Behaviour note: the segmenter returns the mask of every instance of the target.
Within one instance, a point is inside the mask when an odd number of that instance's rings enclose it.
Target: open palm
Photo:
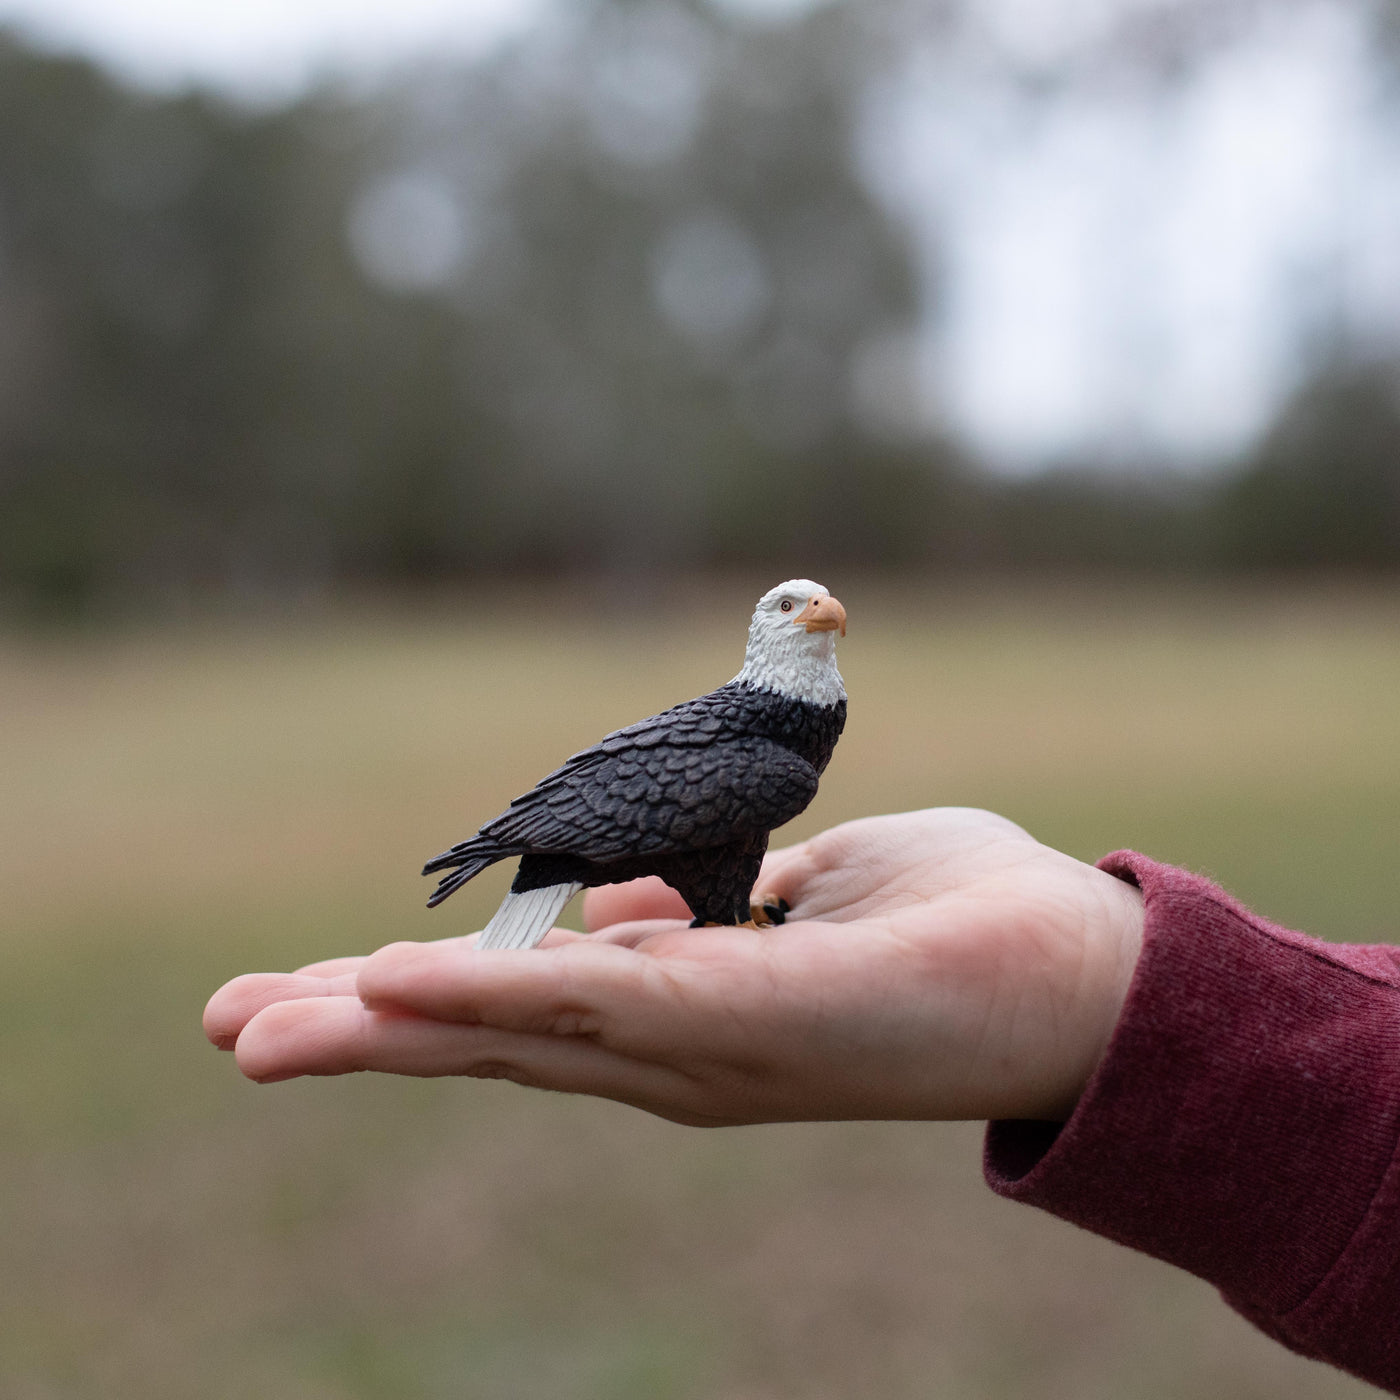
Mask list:
[[[477,952],[471,938],[390,945],[369,957],[321,963],[295,973],[240,976],[214,995],[205,1013],[206,1032],[256,1080],[373,1070],[419,1075],[468,1074],[614,1098],[686,1124],[723,1124],[800,1119],[1062,1117],[1072,1108],[1112,1032],[1141,942],[1141,901],[1130,885],[1040,844],[1002,817],[964,809],[936,809],[848,823],[768,857],[759,888],[786,898],[793,911],[785,925],[768,930],[686,928],[680,897],[655,879],[591,891],[584,910],[591,937],[559,930],[530,952]]]

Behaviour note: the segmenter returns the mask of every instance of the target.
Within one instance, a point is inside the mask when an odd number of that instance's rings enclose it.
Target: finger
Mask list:
[[[211,997],[204,1010],[203,1025],[206,1036],[219,1049],[232,1050],[246,1024],[263,1009],[276,1003],[354,993],[355,981],[353,973],[334,977],[300,974],[246,974],[229,981]]]
[[[648,877],[620,884],[601,886],[587,891],[584,902],[584,923],[590,932],[619,923],[651,919],[690,919],[690,911],[680,894],[657,877]]]
[[[688,920],[684,922],[674,919],[646,920],[609,925],[587,936],[590,942],[597,944],[608,944],[633,949],[642,948],[663,935],[672,936],[691,933]]]
[[[532,1086],[617,1099],[667,1116],[686,1115],[695,1122],[698,1092],[692,1081],[675,1070],[636,1061],[581,1038],[535,1036],[486,1027],[457,1025],[368,1009],[356,997],[338,997],[275,1003],[253,1018],[240,1038],[237,1054],[239,1067],[248,1077],[265,1084],[303,1075],[330,1076],[362,1071],[374,1071],[426,1077],[449,1075],[505,1079]]]
[[[561,947],[587,939],[589,935],[571,929],[555,927],[548,932],[536,947],[543,949],[552,949]]]
[[[796,910],[802,901],[804,886],[811,873],[811,862],[808,856],[808,843],[804,842],[789,847],[767,852],[752,893],[754,899],[771,895],[787,902],[790,912]]]
[[[327,977],[357,972],[366,959],[366,954],[333,958],[319,961],[297,968],[296,974]],[[463,944],[478,937],[476,933],[464,935],[454,935],[443,939],[427,941],[445,945]]]
[[[649,1026],[676,1007],[675,970],[625,947],[592,939],[581,939],[551,950],[509,951],[454,950],[415,944],[394,944],[376,952],[361,969],[356,982],[360,997],[370,1007],[394,1006],[440,1020],[484,1025],[536,1034],[600,1034],[624,1018],[636,1027]]]
[[[356,972],[365,959],[364,955],[346,956],[322,960],[297,968],[295,975],[329,977]]]
[[[295,970],[297,976],[335,977],[356,973],[366,960],[366,955],[332,958],[309,964]],[[547,933],[540,946],[547,947],[559,946],[586,936],[574,930],[555,928]],[[473,947],[480,934],[473,933],[439,940],[430,940],[428,945]]]

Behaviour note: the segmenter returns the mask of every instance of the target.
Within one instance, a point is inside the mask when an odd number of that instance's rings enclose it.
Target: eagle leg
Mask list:
[[[705,928],[736,927],[760,931],[773,925],[765,919],[752,918],[737,924],[724,924],[714,921],[705,921],[694,919],[690,922],[689,928]]]

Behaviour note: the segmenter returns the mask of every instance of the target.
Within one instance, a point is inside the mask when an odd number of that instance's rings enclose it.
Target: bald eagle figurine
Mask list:
[[[679,892],[700,926],[780,923],[787,908],[777,900],[750,901],[771,832],[808,807],[844,726],[848,701],[835,659],[835,635],[845,635],[846,610],[822,585],[795,578],[765,593],[752,616],[743,668],[729,684],[613,733],[573,757],[469,838],[425,864],[424,875],[447,871],[427,905],[432,909],[491,863],[519,857],[519,868],[510,891],[479,939],[479,949],[532,948],[545,936],[569,900],[582,889],[655,874]]]

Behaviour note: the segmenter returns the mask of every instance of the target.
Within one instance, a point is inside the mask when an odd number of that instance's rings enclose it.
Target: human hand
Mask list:
[[[654,879],[590,890],[584,916],[595,937],[557,930],[530,952],[477,952],[470,938],[387,946],[368,958],[337,959],[292,973],[240,976],[211,997],[203,1022],[214,1044],[236,1050],[241,1071],[260,1082],[369,1069],[416,1075],[472,1075],[618,1099],[681,1123],[726,1124],[803,1119],[1065,1119],[1106,1047],[1142,944],[1142,898],[1132,886],[1048,848],[994,813],[943,808],[851,822],[769,856],[759,888],[785,897],[797,916],[772,931],[685,927],[680,896]]]
[[[491,1077],[620,1100],[681,1123],[713,1125],[808,1119],[1065,1118],[1108,1044],[1142,943],[1142,900],[1135,888],[1039,843],[1000,816],[967,809],[936,809],[851,822],[768,857],[759,888],[785,897],[795,914],[775,930],[688,929],[680,897],[656,879],[590,890],[584,913],[593,937],[556,929],[537,950],[477,952],[470,938],[389,945],[367,958],[340,959],[291,973],[240,976],[216,993],[205,1012],[206,1033],[222,1048],[235,1048],[241,1070],[260,1082],[369,1069],[405,1074]]]

